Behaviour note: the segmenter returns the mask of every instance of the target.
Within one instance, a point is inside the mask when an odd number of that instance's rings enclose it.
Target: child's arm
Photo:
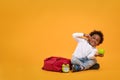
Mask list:
[[[76,33],[78,32],[72,34],[73,38],[82,38],[84,35],[84,33]]]
[[[104,57],[104,54],[99,54],[98,52],[94,52],[94,51],[86,57],[89,59],[94,59],[96,57]]]
[[[96,51],[95,50],[91,52],[87,57],[89,59],[95,59],[96,55],[95,57],[95,53]]]
[[[74,39],[78,42],[81,40],[82,37],[83,39],[84,33],[73,33],[72,35]]]
[[[88,34],[82,33],[73,33],[72,35],[75,40],[78,41],[81,39],[86,39],[87,40],[91,38],[92,37]]]

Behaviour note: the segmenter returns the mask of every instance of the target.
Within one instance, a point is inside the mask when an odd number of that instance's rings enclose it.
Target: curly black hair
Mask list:
[[[100,40],[99,44],[101,44],[104,40],[104,36],[102,32],[100,31],[95,30],[89,33],[90,37],[91,36],[95,34],[99,35],[101,39]]]

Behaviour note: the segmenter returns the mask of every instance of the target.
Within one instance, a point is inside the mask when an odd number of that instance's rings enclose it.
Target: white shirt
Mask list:
[[[78,42],[77,46],[74,52],[73,51],[73,56],[79,58],[83,58],[87,57],[89,59],[95,59],[95,56],[94,56],[97,51],[97,49],[91,46],[88,42],[88,41],[82,38],[84,34],[85,33],[73,33],[72,35],[74,39]]]

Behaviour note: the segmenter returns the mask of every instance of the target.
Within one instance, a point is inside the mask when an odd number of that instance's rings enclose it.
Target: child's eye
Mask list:
[[[92,37],[92,39],[95,39],[95,37]]]

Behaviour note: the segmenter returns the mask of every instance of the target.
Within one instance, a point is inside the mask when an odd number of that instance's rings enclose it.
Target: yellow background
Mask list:
[[[1,0],[0,3],[0,80],[108,80],[119,80],[120,78],[120,46],[120,32],[119,28],[120,24],[120,1],[118,0]],[[104,34],[105,39],[103,44],[98,47],[103,48],[104,48],[106,52],[104,58],[98,58],[98,60],[101,65],[101,66],[100,70],[94,70],[84,71],[76,73],[60,73],[54,72],[44,71],[40,68],[43,66],[43,61],[46,57],[53,56],[59,56],[69,58],[71,58],[73,52],[76,46],[76,44],[75,40],[71,36],[73,32],[81,32],[88,33],[95,29],[97,30],[101,30]]]

